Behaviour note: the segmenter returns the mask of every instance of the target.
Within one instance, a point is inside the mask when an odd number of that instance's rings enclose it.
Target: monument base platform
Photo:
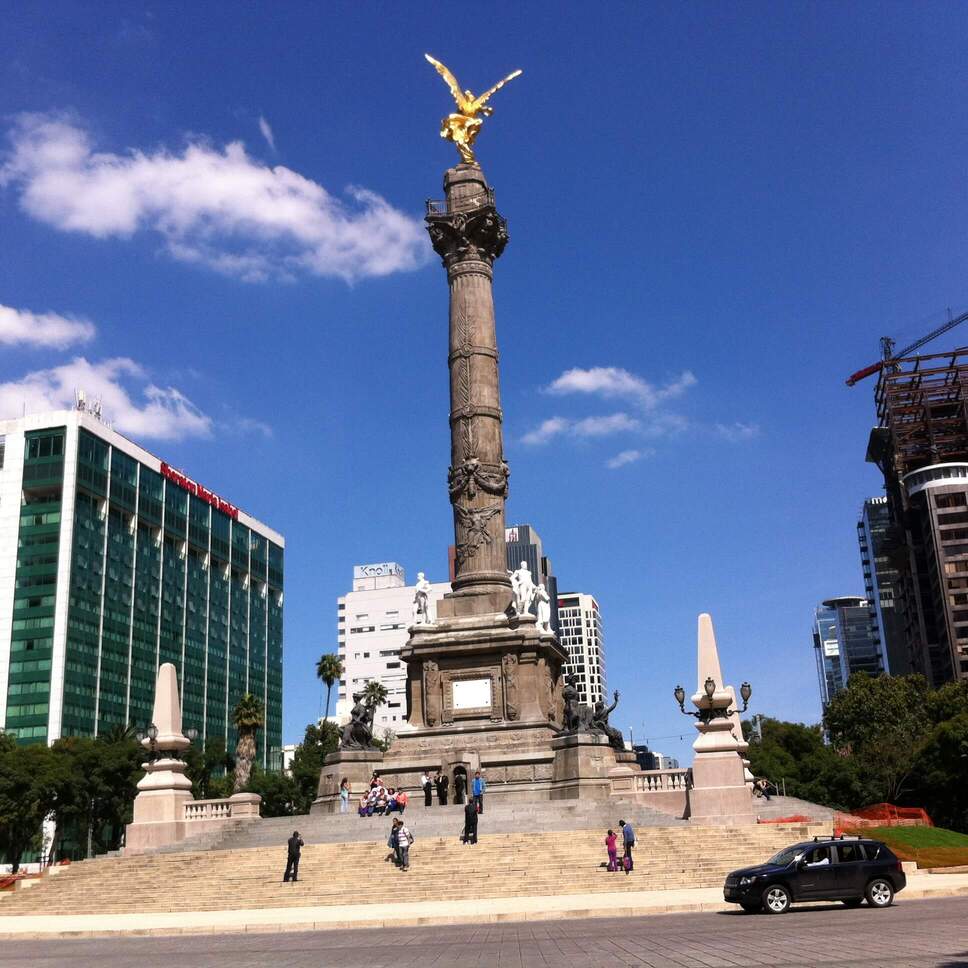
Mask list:
[[[339,809],[339,791],[342,780],[347,779],[350,791],[350,809],[356,809],[356,803],[363,791],[368,790],[373,771],[383,774],[384,753],[376,748],[370,750],[341,750],[327,756],[321,773],[317,796],[310,808],[310,814],[325,813],[336,813]]]

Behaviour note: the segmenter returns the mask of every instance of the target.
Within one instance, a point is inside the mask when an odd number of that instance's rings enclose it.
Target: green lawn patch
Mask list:
[[[922,826],[907,827],[879,827],[857,830],[856,834],[885,842],[901,860],[917,862],[919,868],[932,868],[968,866],[968,835],[963,834],[943,828]]]

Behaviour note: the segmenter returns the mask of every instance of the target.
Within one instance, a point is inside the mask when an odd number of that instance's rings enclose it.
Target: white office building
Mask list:
[[[376,711],[374,719],[374,734],[381,737],[387,730],[397,733],[408,730],[407,669],[399,654],[409,638],[409,626],[413,623],[415,585],[407,585],[404,569],[395,561],[355,566],[352,590],[337,600],[338,620],[338,654],[343,666],[343,676],[340,681],[336,713],[340,722],[347,721],[353,705],[353,693],[364,689],[369,680],[379,680],[387,689],[387,702]],[[429,593],[431,616],[436,615],[436,603],[452,589],[449,582],[432,583]]]
[[[606,693],[606,676],[604,654],[604,634],[602,618],[598,603],[591,595],[580,593],[565,593],[558,596],[559,640],[568,655],[565,672],[576,676],[581,702],[591,705],[604,698]]]

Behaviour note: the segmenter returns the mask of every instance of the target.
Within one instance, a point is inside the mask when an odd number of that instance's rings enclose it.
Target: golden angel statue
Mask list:
[[[458,81],[448,68],[427,53],[425,59],[432,64],[448,85],[457,105],[458,111],[447,116],[442,121],[440,133],[441,137],[454,142],[464,163],[477,164],[472,147],[482,124],[482,118],[477,115],[486,117],[492,114],[493,108],[485,105],[489,98],[507,83],[522,73],[519,68],[476,98],[470,90],[462,90]]]

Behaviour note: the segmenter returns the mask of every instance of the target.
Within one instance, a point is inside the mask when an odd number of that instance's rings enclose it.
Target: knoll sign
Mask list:
[[[213,507],[221,511],[233,519],[237,520],[239,515],[239,509],[170,466],[166,462],[161,462],[161,475],[200,499],[208,503]]]

